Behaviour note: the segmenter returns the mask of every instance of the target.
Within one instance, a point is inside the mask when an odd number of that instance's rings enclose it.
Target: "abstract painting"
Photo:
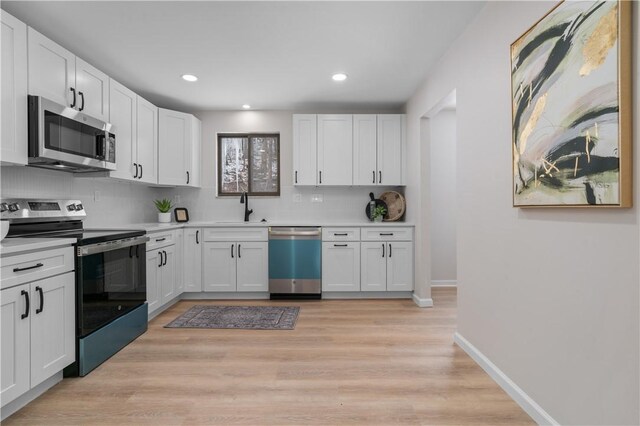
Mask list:
[[[517,207],[572,207],[581,206],[616,207],[630,207],[632,198],[631,181],[631,40],[630,1],[565,1],[558,5],[511,45],[513,184],[513,204]]]

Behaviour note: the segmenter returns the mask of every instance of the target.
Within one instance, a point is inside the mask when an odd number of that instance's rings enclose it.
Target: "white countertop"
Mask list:
[[[6,238],[0,242],[0,255],[3,256],[18,254],[24,252],[35,251],[73,245],[77,240],[73,238]]]
[[[253,221],[249,222],[236,221],[195,221],[184,223],[139,223],[113,227],[115,229],[143,229],[150,233],[187,227],[191,228],[210,227],[258,227],[281,226],[310,226],[333,227],[401,227],[405,226],[412,227],[415,225],[409,222],[385,222],[379,223],[368,221],[355,221],[351,222],[343,221],[339,222],[335,221],[303,221],[297,220],[283,221],[279,221],[257,222]]]

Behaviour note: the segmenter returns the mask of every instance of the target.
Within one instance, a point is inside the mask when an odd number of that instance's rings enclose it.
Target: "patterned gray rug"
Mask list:
[[[250,329],[273,330],[294,330],[300,307],[286,306],[224,306],[196,305],[165,326],[165,328],[203,328],[226,329]]]

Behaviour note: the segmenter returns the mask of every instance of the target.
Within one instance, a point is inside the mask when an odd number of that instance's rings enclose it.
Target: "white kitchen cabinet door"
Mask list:
[[[413,290],[413,242],[387,242],[387,291],[409,291]]]
[[[184,292],[199,292],[203,291],[202,282],[202,229],[185,228],[184,231],[184,275]]]
[[[377,116],[374,114],[353,115],[353,173],[354,185],[369,186],[375,185],[378,180],[377,157]]]
[[[404,139],[404,116],[400,114],[377,115],[378,177],[378,184],[387,186],[392,185],[404,185],[403,178],[403,156],[406,155],[403,141]]]
[[[175,296],[178,296],[184,292],[184,229],[180,229],[175,231],[175,268],[174,272],[175,276]]]
[[[237,245],[237,292],[264,292],[268,291],[268,242],[239,242]]]
[[[360,242],[322,242],[322,292],[341,291],[360,291]]]
[[[195,117],[191,115],[191,144],[188,144],[188,152],[185,153],[186,158],[189,163],[189,182],[188,186],[195,187],[200,187],[201,175],[200,161],[201,159],[201,121]]]
[[[361,242],[361,291],[386,291],[387,274],[386,243],[382,242]]]
[[[353,115],[318,115],[317,120],[318,134],[317,149],[318,185],[343,186],[353,185]]]
[[[204,242],[203,263],[203,291],[208,292],[236,292],[236,253],[237,243],[227,242]]]
[[[77,107],[79,101],[75,85],[76,77],[75,72],[76,68],[75,64],[76,60],[75,55],[28,26],[28,86],[29,94],[43,97],[64,106]],[[75,98],[71,90],[75,90]]]
[[[1,9],[0,14],[1,29],[0,38],[1,47],[0,68],[0,77],[1,83],[0,90],[1,102],[0,133],[0,161],[5,164],[26,165],[28,149],[27,134],[27,28],[25,24]]]
[[[0,291],[0,337],[1,341],[0,352],[0,361],[1,365],[0,376],[0,400],[3,406],[28,391],[30,387],[30,320],[31,310],[27,311],[27,297],[31,297],[29,285],[25,284]]]
[[[78,110],[86,114],[107,122],[109,121],[109,77],[104,73],[86,62],[80,58],[76,57],[76,87],[78,99]]]
[[[154,105],[137,95],[137,119],[136,152],[138,169],[138,180],[142,182],[154,184],[158,183],[158,108]],[[118,137],[116,134],[116,141]]]
[[[176,266],[175,245],[171,246],[165,247],[160,250],[163,254],[163,262],[160,268],[161,280],[161,305],[163,305],[176,297]]]
[[[137,159],[136,147],[137,119],[137,95],[132,91],[114,80],[111,80],[110,85],[109,104],[110,102],[110,115],[108,120],[112,125],[113,132],[116,136],[116,160],[117,170],[110,172],[110,177],[128,180],[136,180],[139,173],[139,169],[136,165]]]
[[[148,312],[151,313],[160,307],[161,303],[161,278],[160,263],[161,257],[159,253],[161,250],[154,250],[146,252],[146,282],[147,294]]]
[[[75,343],[76,336],[75,319],[75,275],[72,272],[37,281],[30,284],[31,296],[31,328],[31,375],[30,384],[32,388],[36,386],[75,361]]]
[[[293,181],[294,185],[317,185],[317,116],[313,114],[293,114]]]
[[[190,176],[186,168],[187,162],[185,155],[190,150],[185,146],[191,143],[191,123],[190,114],[158,108],[159,124],[159,178],[158,183],[165,185],[186,186]]]

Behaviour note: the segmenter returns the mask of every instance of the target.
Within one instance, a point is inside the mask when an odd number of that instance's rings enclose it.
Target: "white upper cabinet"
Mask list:
[[[186,144],[189,151],[187,158],[190,159],[190,166],[187,170],[189,173],[189,181],[188,186],[196,187],[200,187],[200,163],[201,141],[201,121],[195,117],[191,116],[192,129],[191,136],[192,140],[191,144]]]
[[[51,40],[29,27],[28,32],[28,80],[29,94],[44,97],[62,105],[68,106],[91,116],[105,121],[109,121],[109,77],[103,73]]]
[[[377,116],[374,114],[358,114],[353,116],[353,169],[354,185],[375,185],[378,181],[377,154]]]
[[[93,117],[106,121],[109,121],[109,77],[105,74],[84,61],[80,58],[76,57],[76,87],[78,98],[78,110]]]
[[[317,151],[318,185],[346,185],[348,186],[353,184],[353,138],[352,123],[353,119],[352,115],[318,115],[317,120],[318,134]]]
[[[28,71],[29,94],[36,96],[41,96],[59,104],[76,108],[78,104],[78,97],[75,89],[76,75],[75,63],[76,59],[75,55],[33,29],[28,27],[28,58],[29,62]]]
[[[405,184],[404,177],[404,159],[406,149],[405,144],[405,116],[398,114],[377,115],[377,153],[378,175],[378,184],[387,186],[392,185],[397,186]]]
[[[183,186],[199,186],[199,166],[194,175],[194,162],[200,158],[199,123],[194,124],[194,120],[199,121],[192,115],[160,108],[158,113],[159,125],[159,176],[158,183],[162,185]],[[198,140],[196,144],[194,136],[194,128],[196,131]]]
[[[111,177],[122,179],[157,184],[157,107],[156,107],[116,81],[111,78],[109,99],[110,107],[110,122],[113,126],[113,131],[116,135],[116,156],[117,170],[110,173]]]
[[[295,114],[293,118],[293,161],[294,165],[293,170],[293,181],[294,185],[317,185],[317,116],[313,114]]]
[[[136,146],[137,132],[137,111],[136,107],[137,99],[137,95],[133,92],[114,80],[110,81],[110,122],[113,126],[112,130],[116,135],[116,160],[117,170],[110,173],[111,177],[130,180],[136,180],[138,175]]]
[[[137,95],[137,123],[136,146],[136,164],[139,170],[137,179],[142,182],[155,184],[158,183],[158,108],[146,100]]]
[[[4,164],[14,164],[23,165],[27,164],[28,147],[27,142],[27,25],[2,10],[0,11],[1,27],[0,40],[1,44],[0,75],[1,84],[0,89],[1,102],[0,133],[0,161]]]
[[[293,185],[364,186],[382,185],[387,186],[400,186],[405,185],[406,128],[404,114],[390,114],[378,115],[374,114],[334,115],[293,114]]]

